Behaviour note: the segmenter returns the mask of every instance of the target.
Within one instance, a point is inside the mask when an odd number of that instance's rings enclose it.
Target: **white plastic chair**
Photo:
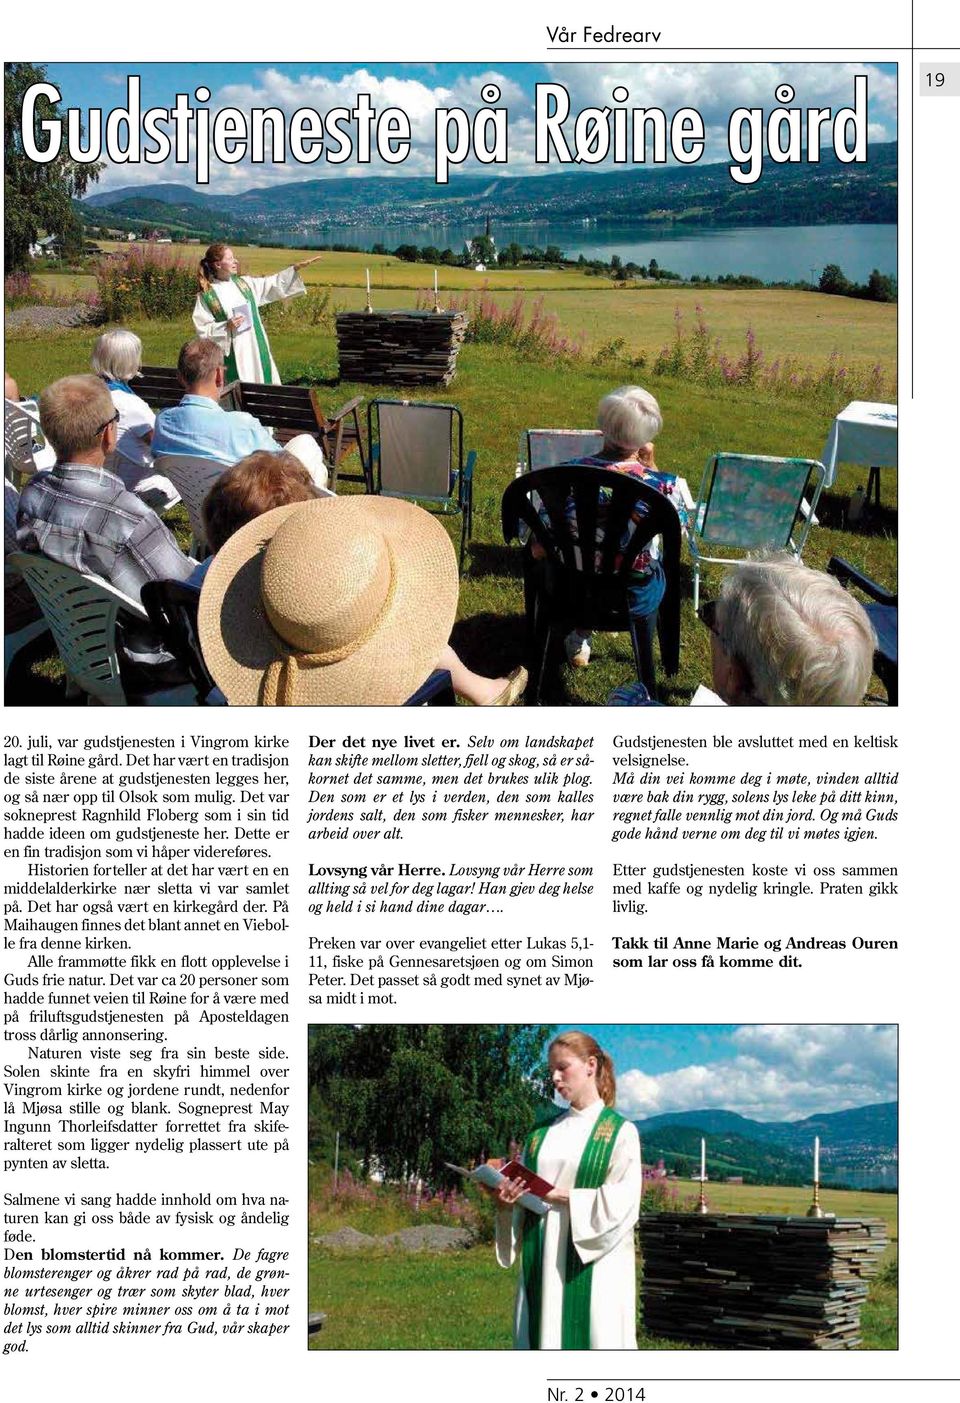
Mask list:
[[[517,459],[517,476],[526,472],[568,463],[600,452],[603,446],[603,434],[598,430],[565,429],[561,428],[545,429],[526,429],[520,436]]]
[[[4,398],[4,477],[16,484],[15,479],[29,476],[36,472],[51,468],[55,462],[55,453],[49,445],[35,448],[35,444],[42,436],[36,407],[32,401],[16,402]]]
[[[19,577],[18,573],[10,564],[10,560],[19,550],[16,534],[16,519],[19,494],[11,483],[4,479],[4,589],[11,588]],[[13,662],[22,650],[34,640],[50,630],[45,617],[41,614],[39,618],[32,619],[21,627],[11,632],[4,631],[4,677],[8,672]]]
[[[155,457],[154,467],[157,473],[169,479],[180,496],[187,511],[192,533],[190,554],[199,560],[208,553],[202,517],[203,502],[212,485],[227,469],[226,465],[207,458],[192,455],[162,454]]]
[[[38,554],[16,551],[5,563],[24,577],[37,600],[49,625],[69,681],[88,695],[88,701],[110,706],[127,706],[128,701],[123,689],[116,649],[116,625],[119,612],[149,625],[148,616],[140,603],[131,599],[103,580],[80,572]],[[143,699],[150,705],[191,705],[196,703],[196,693],[192,686],[186,685],[152,693]]]

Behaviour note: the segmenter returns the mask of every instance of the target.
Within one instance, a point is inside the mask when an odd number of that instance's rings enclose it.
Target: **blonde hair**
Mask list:
[[[607,1106],[612,1107],[616,1099],[616,1084],[612,1058],[600,1046],[592,1036],[578,1030],[570,1030],[553,1039],[548,1050],[548,1056],[557,1047],[565,1048],[583,1061],[592,1056],[596,1059],[597,1065],[596,1083],[599,1095]]]
[[[47,386],[40,394],[39,411],[42,430],[56,452],[58,463],[68,463],[79,453],[85,453],[95,448],[101,434],[116,412],[110,393],[101,379],[91,374],[64,377]]]
[[[230,246],[227,242],[216,242],[210,245],[201,259],[198,268],[198,290],[202,293],[208,291],[212,284],[217,281],[216,270],[222,261],[225,253]]]
[[[101,334],[95,343],[91,359],[92,368],[97,374],[126,383],[139,372],[142,361],[142,342],[136,334],[124,328],[117,328]]]

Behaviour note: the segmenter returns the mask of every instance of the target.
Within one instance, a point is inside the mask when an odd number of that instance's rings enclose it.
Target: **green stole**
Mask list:
[[[590,1313],[593,1263],[584,1264],[577,1253],[569,1228],[563,1276],[562,1349],[588,1349],[590,1345]],[[524,1218],[522,1246],[522,1266],[528,1317],[529,1344],[531,1349],[541,1348],[542,1266],[544,1217],[527,1211]],[[606,1106],[599,1115],[581,1156],[574,1188],[600,1189],[608,1172],[614,1141],[625,1118]],[[536,1126],[524,1147],[524,1163],[536,1173],[539,1153],[550,1125]]]
[[[240,292],[249,306],[252,326],[256,339],[264,384],[274,383],[270,351],[252,290],[247,282],[239,275],[235,274],[230,279]],[[224,322],[229,319],[220,299],[211,286],[200,294],[201,300],[215,320]],[[225,368],[228,383],[240,379],[234,350],[231,342],[231,348],[225,358]]]

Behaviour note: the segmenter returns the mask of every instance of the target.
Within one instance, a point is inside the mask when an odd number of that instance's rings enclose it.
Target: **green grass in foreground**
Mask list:
[[[304,374],[320,386],[321,403],[328,412],[354,394],[442,401],[459,405],[465,417],[465,447],[477,449],[474,540],[468,549],[452,643],[468,665],[492,676],[519,662],[523,646],[523,607],[518,546],[503,543],[500,521],[500,499],[515,470],[519,435],[533,426],[592,426],[599,397],[626,378],[623,368],[598,368],[585,363],[544,365],[520,359],[509,347],[468,345],[462,349],[456,380],[444,390],[386,390],[338,380],[334,337],[317,329],[272,329],[273,351],[285,379]],[[706,460],[717,450],[819,458],[837,406],[763,393],[746,387],[712,388],[662,376],[647,381],[663,407],[665,427],[657,442],[658,466],[686,477],[695,496]],[[887,588],[897,588],[896,472],[882,473],[883,508],[849,530],[845,523],[850,493],[866,483],[867,468],[846,467],[819,504],[820,525],[811,530],[803,560],[822,569],[832,554],[843,555]],[[55,378],[87,369],[94,331],[71,329],[41,336],[15,333],[7,337],[7,367],[27,394]],[[602,705],[613,687],[633,677],[632,654],[627,634],[597,635],[590,667],[577,672],[565,667],[554,700],[557,704]],[[683,600],[680,673],[673,679],[661,678],[661,701],[685,705],[700,682],[710,682],[710,639],[693,614],[688,560],[682,563]],[[145,362],[172,365],[188,330],[182,323],[132,323],[143,341]],[[11,674],[8,701],[33,704],[60,701],[59,691],[42,680],[57,674],[54,664],[41,666],[31,679]],[[719,567],[706,567],[701,597],[715,594],[721,575]],[[183,543],[187,537],[182,512],[174,522]],[[450,519],[449,530],[458,539],[458,521]]]
[[[482,1245],[445,1255],[409,1254],[372,1249],[359,1252],[337,1252],[311,1245],[309,1253],[309,1311],[327,1311],[327,1323],[311,1340],[311,1349],[409,1348],[484,1349],[511,1348],[512,1296],[516,1288],[516,1267],[506,1273],[495,1264],[492,1246]],[[840,1216],[883,1218],[891,1240],[862,1313],[863,1349],[897,1349],[897,1195],[827,1190],[822,1197],[825,1209]],[[709,1204],[715,1211],[753,1213],[805,1213],[811,1197],[808,1188],[712,1185],[708,1189]],[[641,1349],[684,1349],[688,1346],[650,1336],[640,1326],[637,1341]],[[369,1218],[364,1230],[375,1235],[394,1230]],[[643,1270],[638,1267],[638,1299]],[[334,1225],[328,1222],[322,1230],[331,1231]]]

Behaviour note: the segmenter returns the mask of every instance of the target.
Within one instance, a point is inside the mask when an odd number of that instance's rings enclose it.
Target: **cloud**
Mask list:
[[[389,107],[401,108],[411,120],[411,153],[399,166],[381,162],[375,153],[367,166],[329,164],[324,158],[308,165],[239,162],[228,167],[212,161],[209,193],[229,193],[238,188],[263,188],[290,182],[369,174],[433,177],[436,115],[438,108],[461,107],[471,116],[483,105],[481,90],[490,83],[501,89],[497,106],[507,108],[509,133],[509,165],[483,167],[470,156],[457,170],[494,175],[550,174],[562,168],[555,162],[537,167],[534,157],[534,93],[517,81],[510,64],[475,75],[443,73],[445,81],[406,77],[402,64],[394,74],[379,77],[360,66],[338,77],[306,72],[292,75],[271,67],[252,70],[247,80],[214,89],[209,107],[212,113],[230,106],[248,113],[257,108],[279,108],[288,119],[299,108],[310,108],[322,114],[339,107],[353,110],[359,93],[367,93],[377,114]],[[705,162],[728,160],[726,133],[730,113],[738,106],[761,106],[768,112],[776,103],[775,88],[788,80],[795,89],[794,104],[802,107],[845,106],[852,102],[854,74],[866,72],[869,78],[870,140],[890,140],[896,137],[896,78],[872,66],[843,63],[770,64],[593,63],[549,65],[542,70],[545,80],[564,83],[571,97],[571,117],[565,125],[571,146],[573,118],[583,107],[611,105],[612,90],[620,85],[628,91],[625,108],[661,108],[670,118],[680,107],[694,107],[703,115],[706,131]],[[143,183],[192,182],[193,166],[164,165],[108,166],[97,189]]]
[[[735,1054],[710,1063],[695,1064],[653,1076],[636,1067],[617,1073],[618,1107],[627,1115],[639,1118],[673,1111],[724,1108],[758,1120],[792,1120],[897,1098],[897,1033],[893,1025],[743,1025],[732,1033]]]

